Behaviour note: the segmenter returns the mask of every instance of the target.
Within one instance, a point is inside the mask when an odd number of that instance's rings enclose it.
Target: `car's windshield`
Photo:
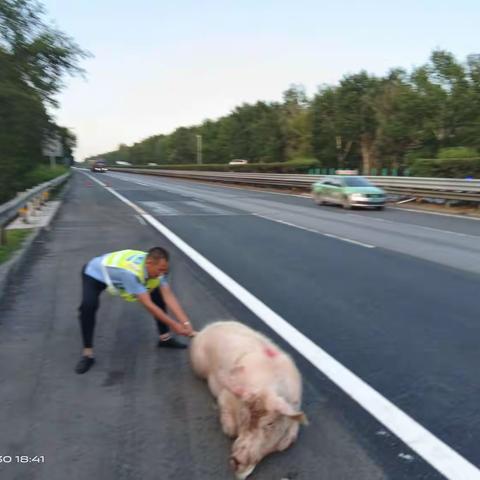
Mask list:
[[[373,186],[369,181],[364,178],[360,177],[345,177],[343,180],[345,184],[346,185],[352,187],[369,187]]]

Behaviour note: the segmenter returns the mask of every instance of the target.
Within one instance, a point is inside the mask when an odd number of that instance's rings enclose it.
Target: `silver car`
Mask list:
[[[386,195],[385,191],[371,184],[366,178],[359,176],[349,176],[334,175],[327,176],[322,180],[313,184],[312,189],[312,195],[317,204],[322,204],[326,203],[333,204],[338,204],[348,209],[355,207],[372,207],[378,209],[383,209],[386,201]]]

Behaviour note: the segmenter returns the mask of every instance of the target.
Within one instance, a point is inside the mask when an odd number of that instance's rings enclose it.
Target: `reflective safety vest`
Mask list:
[[[114,286],[109,275],[106,267],[123,269],[133,273],[146,288],[150,292],[160,285],[160,278],[145,279],[145,262],[147,254],[146,252],[134,250],[123,250],[115,252],[106,255],[102,261],[102,269],[105,280],[107,284],[107,290],[113,295],[119,295],[125,300],[131,302],[137,301],[136,295],[131,294],[120,288]]]

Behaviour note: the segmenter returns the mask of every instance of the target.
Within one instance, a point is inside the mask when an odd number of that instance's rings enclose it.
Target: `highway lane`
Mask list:
[[[229,443],[219,431],[214,407],[204,384],[193,377],[184,356],[155,351],[151,320],[134,306],[106,297],[102,303],[97,335],[98,365],[83,378],[72,374],[79,346],[75,309],[79,295],[78,272],[83,262],[99,252],[128,247],[146,248],[155,243],[170,244],[161,235],[142,223],[133,210],[81,174],[75,175],[53,229],[42,236],[20,280],[11,286],[0,308],[0,425],[0,451],[13,455],[24,452],[47,456],[49,462],[42,466],[0,465],[0,478],[64,479],[68,478],[143,479],[166,478],[229,479],[227,461]],[[240,208],[225,206],[227,199],[209,203],[199,197],[203,192],[175,193],[171,188],[197,189],[192,183],[166,182],[164,188],[139,185],[105,175],[98,176],[161,220],[296,325],[351,367],[370,376],[376,386],[388,386],[393,391],[381,392],[395,397],[400,390],[417,414],[420,400],[438,431],[473,461],[478,459],[464,444],[475,446],[477,413],[471,413],[472,427],[464,428],[465,442],[457,442],[459,431],[468,419],[462,409],[471,407],[470,394],[462,390],[469,381],[474,396],[476,385],[469,368],[458,382],[466,399],[457,410],[452,399],[458,394],[451,370],[462,365],[464,354],[478,361],[471,345],[477,331],[471,320],[471,303],[460,308],[455,329],[448,321],[452,311],[442,312],[441,308],[451,308],[451,293],[441,290],[444,300],[440,307],[418,314],[417,304],[432,298],[434,287],[409,299],[414,287],[408,262],[419,262],[413,273],[423,272],[421,289],[434,276],[459,289],[469,280],[479,287],[475,274],[379,249],[368,249],[257,217]],[[198,327],[213,319],[236,318],[266,332],[293,354],[305,377],[305,409],[312,420],[293,449],[265,460],[251,479],[435,479],[441,476],[381,426],[200,269],[169,244],[173,254],[172,283]],[[302,206],[304,199],[236,191],[233,195]],[[422,374],[440,383],[440,406],[428,386],[417,396],[415,390],[423,386]],[[415,371],[425,359],[420,355],[423,343],[431,336],[425,370]],[[354,278],[346,286],[337,279],[348,269]],[[407,308],[404,318],[387,318],[397,308]],[[443,363],[432,369],[444,346],[449,346]],[[470,326],[470,343],[456,344]],[[400,272],[392,285],[384,288],[392,279],[396,266]],[[370,286],[383,293],[372,297]],[[406,288],[406,296],[399,295],[397,288]],[[431,310],[437,317],[425,320]],[[449,416],[442,422],[441,412]]]
[[[65,194],[65,201],[50,229],[39,237],[21,273],[2,295],[0,305],[0,455],[13,457],[12,463],[0,462],[0,478],[7,480],[82,480],[86,478],[110,480],[153,480],[175,478],[181,480],[224,480],[232,477],[228,465],[228,454],[231,442],[220,432],[217,410],[205,384],[193,376],[185,352],[156,350],[154,321],[138,306],[104,295],[99,312],[96,335],[97,364],[87,375],[79,376],[72,372],[80,351],[80,342],[76,308],[80,297],[80,270],[85,261],[102,252],[128,247],[147,248],[155,244],[167,245],[172,254],[171,283],[198,328],[215,319],[234,318],[267,332],[265,325],[151,227],[139,222],[135,212],[104,189],[80,175],[74,175]],[[440,476],[367,414],[274,334],[268,333],[293,354],[304,375],[304,405],[312,425],[302,430],[300,440],[289,450],[264,460],[251,478],[309,480],[313,478],[347,480],[436,479]],[[16,463],[15,456],[44,456],[45,463]]]
[[[118,191],[150,212],[183,239],[339,360],[451,446],[479,466],[480,458],[473,438],[480,438],[480,421],[476,400],[480,393],[476,370],[480,357],[476,342],[479,332],[477,295],[479,284],[480,223],[476,221],[390,210],[383,212],[344,212],[333,207],[318,208],[306,199],[246,190],[193,184],[176,180],[134,176],[134,188],[128,176],[112,174],[111,178]],[[336,235],[377,247],[371,249],[319,234],[314,231]],[[292,228],[290,224],[309,229]]]
[[[159,179],[158,177],[111,173],[111,178],[123,179],[138,186],[153,190],[161,188],[163,197],[160,202],[154,201],[155,205],[149,205],[148,200],[138,197],[141,204],[152,208],[151,212],[162,216],[193,215],[219,213],[215,208],[228,215],[230,212],[262,215],[274,221],[286,222],[301,228],[317,231],[321,234],[327,234],[417,257],[475,273],[480,273],[480,221],[476,220],[435,215],[414,213],[392,209],[381,212],[355,210],[345,212],[340,208],[332,206],[319,207],[314,204],[311,199],[265,193],[259,191],[208,185],[170,179]],[[132,191],[132,199],[137,198]]]

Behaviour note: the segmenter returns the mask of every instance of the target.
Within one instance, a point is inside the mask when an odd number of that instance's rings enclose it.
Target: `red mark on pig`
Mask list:
[[[264,351],[267,356],[272,358],[277,356],[278,354],[278,352],[272,348],[270,347],[266,347],[265,346]]]

